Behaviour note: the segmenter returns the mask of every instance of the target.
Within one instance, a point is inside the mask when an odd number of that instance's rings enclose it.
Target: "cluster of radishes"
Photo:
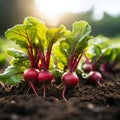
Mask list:
[[[57,63],[61,62],[62,66],[61,68],[60,66],[60,70],[64,70],[60,73],[64,73],[61,76],[61,81],[63,86],[62,97],[65,101],[66,100],[65,95],[66,91],[70,88],[72,88],[79,84],[79,78],[76,72],[77,67],[83,55],[84,55],[86,60],[82,67],[82,72],[83,70],[86,76],[87,74],[87,79],[90,83],[99,85],[100,87],[102,84],[102,77],[101,72],[109,72],[111,67],[112,68],[115,64],[117,62],[113,62],[109,67],[107,63],[105,63],[101,64],[101,66],[98,71],[96,68],[96,64],[97,65],[107,49],[101,52],[102,53],[103,53],[98,59],[94,59],[96,60],[91,62],[91,60],[85,56],[85,49],[88,45],[88,40],[92,39],[89,35],[91,31],[91,26],[85,21],[77,21],[72,24],[72,30],[67,30],[65,26],[63,25],[59,27],[61,28],[52,28],[48,29],[44,23],[36,18],[30,17],[26,17],[22,25],[20,24],[17,25],[12,28],[7,30],[5,34],[7,38],[8,39],[14,42],[20,46],[24,50],[26,50],[23,52],[21,52],[13,50],[9,51],[10,55],[14,57],[14,61],[11,62],[12,67],[7,70],[8,78],[9,79],[5,81],[10,81],[9,76],[10,78],[11,72],[14,77],[14,81],[19,78],[21,80],[23,77],[25,81],[29,83],[30,86],[33,90],[36,96],[38,96],[38,94],[35,88],[35,83],[40,83],[43,87],[43,97],[47,96],[46,95],[46,87],[48,83],[49,85],[54,78],[55,74],[53,74],[50,68],[50,61],[54,61],[54,57],[55,56],[54,52],[51,56],[53,45],[53,44],[57,42],[56,46],[58,45],[59,50],[55,53],[59,55],[57,56],[56,54],[56,57]],[[61,61],[61,56],[65,57],[65,62]],[[21,64],[17,64],[20,63],[25,63],[20,66],[17,66]],[[23,53],[26,51],[27,53],[27,55]],[[16,76],[20,73],[20,77]],[[118,62],[118,55],[116,59]],[[21,75],[24,72],[23,76],[21,77]],[[112,53],[116,53],[116,49],[115,51]],[[50,60],[52,56],[53,58],[52,60]],[[16,72],[17,70],[17,73],[13,73]],[[95,58],[97,57],[96,55]],[[17,69],[20,68],[22,69]],[[25,71],[23,70],[26,69]],[[59,66],[58,69],[59,70]],[[12,77],[13,80],[13,76]]]
[[[100,85],[98,86],[102,86],[102,77],[101,73],[95,70],[96,64],[96,63],[93,64],[90,59],[88,59],[85,55],[86,60],[82,67],[84,71],[84,72],[88,74],[87,79],[90,83]]]
[[[51,83],[51,81],[55,78],[51,70],[50,72],[50,60],[52,56],[51,54],[53,49],[53,44],[58,43],[57,45],[60,47],[59,51],[66,59],[66,65],[68,69],[65,71],[61,77],[61,81],[63,84],[62,98],[66,101],[65,95],[66,91],[70,88],[72,88],[76,86],[79,82],[79,78],[76,73],[76,70],[79,63],[84,53],[84,50],[88,44],[88,40],[92,38],[89,35],[91,31],[91,26],[85,21],[77,21],[72,24],[72,31],[66,30],[66,28],[63,24],[60,28],[52,28],[48,29],[42,21],[40,21],[36,18],[31,17],[27,17],[23,23],[23,25],[17,25],[14,27],[8,30],[6,33],[7,38],[13,41],[21,47],[25,49],[27,53],[27,59],[29,59],[30,64],[28,67],[26,64],[25,68],[27,68],[24,72],[23,77],[25,81],[27,81],[33,90],[36,96],[38,96],[38,94],[35,88],[35,83],[40,83],[43,87],[43,97],[47,96],[46,95],[46,88],[47,84]],[[88,78],[95,82],[99,85],[101,84],[102,76],[97,72],[93,71],[93,67],[92,64],[86,62],[86,69],[84,65],[83,69],[88,72],[89,72],[89,74]],[[16,56],[15,52],[13,52],[14,56]],[[19,54],[18,57],[22,58]]]
[[[24,80],[28,82],[29,82],[29,83],[33,90],[37,97],[38,95],[35,89],[34,84],[36,81],[40,81],[38,82],[42,84],[44,89],[43,92],[43,97],[45,97],[46,85],[47,84],[48,84],[52,81],[53,77],[53,75],[50,71],[46,70],[47,71],[42,70],[44,71],[39,71],[39,70],[34,68],[30,68],[26,70],[25,69],[24,76]]]
[[[38,96],[38,95],[35,89],[34,84],[37,81],[41,84],[43,85],[43,97],[45,97],[46,91],[46,84],[49,84],[52,80],[54,77],[54,75],[49,70],[49,66],[51,55],[52,47],[53,45],[56,41],[56,39],[61,38],[64,36],[65,38],[62,40],[60,42],[59,47],[60,45],[60,50],[66,59],[67,61],[67,71],[63,73],[62,77],[61,75],[61,80],[64,86],[63,85],[62,97],[65,101],[66,100],[65,95],[66,91],[70,88],[72,88],[76,86],[79,82],[79,78],[76,73],[76,70],[79,63],[83,55],[85,47],[87,46],[87,43],[90,38],[91,37],[87,35],[89,35],[91,31],[91,27],[90,26],[87,22],[83,21],[78,21],[80,22],[75,22],[72,27],[72,31],[67,30],[63,27],[57,30],[57,32],[56,29],[52,29],[46,34],[50,36],[51,37],[47,39],[49,40],[49,39],[51,40],[48,45],[48,46],[45,51],[39,46],[36,46],[35,48],[37,55],[33,55],[34,51],[32,48],[33,46],[31,45],[29,54],[31,63],[31,68],[27,69],[24,73],[24,79],[29,82],[29,83],[33,90],[36,95]],[[90,73],[89,78],[92,76],[95,79],[97,79],[95,75],[96,74],[91,74]],[[53,30],[55,30],[56,32],[53,35]],[[99,78],[97,83],[99,84]],[[39,65],[39,60],[41,64]],[[38,58],[35,57],[37,56]],[[35,61],[35,65],[34,63]],[[37,71],[36,69],[37,67]],[[29,43],[29,40],[28,41]],[[68,47],[65,47],[66,46]]]
[[[24,72],[24,76],[23,74],[24,78],[24,80],[28,82],[33,90],[36,96],[38,96],[38,94],[34,86],[34,83],[38,81],[39,83],[43,85],[43,97],[47,96],[46,95],[46,85],[50,83],[52,82],[50,81],[52,81],[54,77],[52,73],[48,70],[44,71],[46,70],[39,71],[38,69],[32,68],[28,68],[30,69],[26,69]],[[67,72],[66,72],[62,75],[61,79],[64,85],[64,88],[62,94],[63,99],[67,100],[66,99],[64,96],[65,93],[68,88],[72,88],[76,86],[79,82],[79,79],[77,75],[74,71],[69,72],[71,71]]]

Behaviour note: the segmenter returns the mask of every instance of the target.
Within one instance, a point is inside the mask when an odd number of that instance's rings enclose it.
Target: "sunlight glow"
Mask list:
[[[63,6],[62,8],[63,1],[65,0],[58,0],[60,1],[54,0],[35,0],[36,2],[36,6],[38,10],[39,12],[40,10],[40,12],[45,19],[49,21],[49,24],[54,26],[58,24],[59,23],[59,19],[61,15],[65,13],[65,10]]]
[[[81,3],[81,0],[35,0],[36,7],[37,9],[43,17],[47,20],[48,20],[49,24],[54,26],[58,24],[61,16],[65,14],[66,12],[77,13],[82,11],[86,11],[90,9],[90,8],[88,5],[86,8],[86,2],[82,1]]]
[[[89,9],[93,9],[94,10],[93,14],[94,18],[99,19],[103,18],[104,12],[110,13],[112,15],[116,15],[120,14],[120,9],[119,5],[120,1],[118,0],[35,0],[36,9],[39,14],[42,15],[42,16],[48,23],[49,24],[53,26],[55,26],[59,23],[60,19],[64,14],[68,12],[75,13],[85,12],[91,10]],[[114,6],[116,7],[108,7],[108,3],[109,5],[110,6]],[[114,2],[115,1],[117,2]]]

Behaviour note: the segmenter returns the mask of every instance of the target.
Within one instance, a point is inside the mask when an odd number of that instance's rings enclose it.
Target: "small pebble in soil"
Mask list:
[[[90,102],[87,106],[88,109],[94,109],[95,106],[91,103]]]
[[[13,104],[17,102],[15,100],[11,100],[12,105]]]
[[[99,107],[94,105],[95,104],[89,103],[87,106],[87,108],[95,112],[99,112],[103,110],[103,107]]]
[[[11,120],[18,120],[18,115],[16,114],[11,114],[10,118],[11,116]]]

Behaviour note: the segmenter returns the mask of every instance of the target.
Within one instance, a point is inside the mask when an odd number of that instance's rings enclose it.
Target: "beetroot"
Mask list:
[[[100,86],[102,85],[102,76],[99,72],[95,71],[91,71],[88,75],[88,78],[89,82],[94,83]]]
[[[65,96],[64,96],[67,89],[70,88],[74,87],[78,84],[79,80],[79,79],[75,72],[66,72],[62,75],[61,79],[64,85],[64,88],[62,92],[62,96],[64,100],[66,100]]]
[[[61,79],[64,85],[69,88],[73,87],[77,85],[79,81],[79,79],[75,72],[65,72],[62,76],[62,78]]]
[[[38,74],[38,80],[42,85],[43,83],[43,97],[47,96],[45,95],[46,91],[46,84],[49,84],[52,80],[53,79],[53,75],[50,71],[46,70],[42,70],[44,71],[40,71]]]
[[[83,69],[85,73],[88,73],[93,70],[93,68],[92,64],[88,63],[86,63],[83,65]]]
[[[24,71],[24,80],[27,81],[37,81],[37,77],[38,73],[36,69],[32,68],[30,68]]]
[[[37,70],[33,68],[30,68],[24,71],[24,75],[22,76],[24,76],[24,80],[28,82],[29,82],[29,83],[33,90],[37,97],[38,95],[36,91],[34,86],[34,82],[38,81],[37,80],[38,72]]]
[[[42,84],[47,84],[51,82],[53,78],[53,76],[51,72],[47,70],[48,71],[43,71],[39,72],[38,77],[38,81]]]

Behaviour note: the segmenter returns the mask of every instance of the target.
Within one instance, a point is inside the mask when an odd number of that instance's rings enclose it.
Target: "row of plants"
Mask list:
[[[80,76],[88,81],[93,84],[101,86],[103,81],[103,73],[108,73],[110,74],[114,66],[120,62],[120,43],[117,43],[117,45],[114,43],[111,44],[111,40],[101,36],[96,37],[90,36],[91,26],[85,21],[80,21],[72,23],[72,31],[69,30],[63,25],[57,28],[47,28],[44,22],[37,19],[33,17],[26,17],[23,22],[23,24],[16,25],[12,28],[7,30],[5,33],[6,39],[10,40],[16,44],[21,48],[20,50],[13,48],[6,50],[7,54],[12,57],[10,64],[2,74],[0,74],[0,81],[6,84],[16,85],[23,81],[28,83],[33,90],[37,97],[38,95],[36,88],[36,83],[43,85],[43,97],[47,96],[46,95],[46,88],[47,84],[50,84],[53,79],[61,78],[61,82],[63,85],[62,98],[66,101],[65,95],[66,91],[70,88],[74,88],[80,81]]]

